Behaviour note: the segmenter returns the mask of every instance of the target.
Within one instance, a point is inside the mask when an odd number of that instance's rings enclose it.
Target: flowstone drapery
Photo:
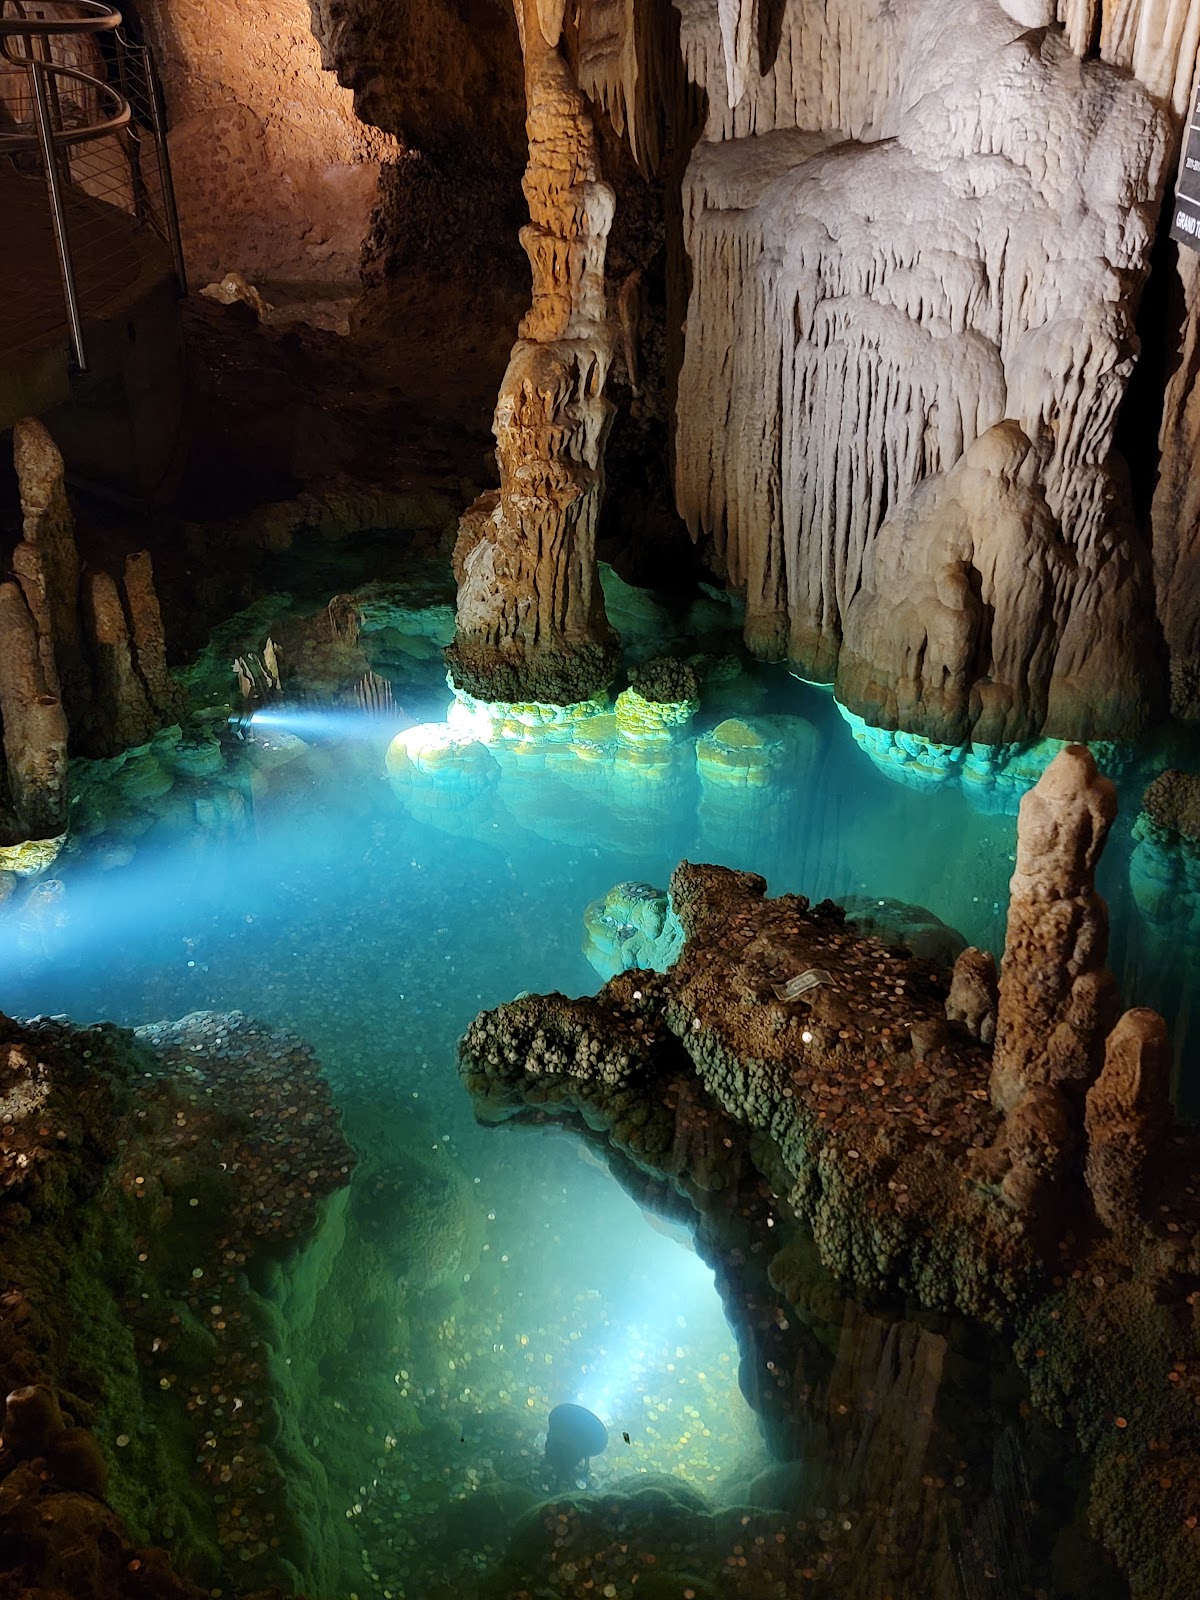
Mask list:
[[[695,535],[708,535],[731,581],[747,589],[747,642],[763,657],[788,657],[805,676],[837,682],[838,698],[873,725],[907,728],[946,742],[1135,734],[1159,701],[1148,557],[1134,536],[1114,430],[1137,348],[1134,319],[1165,174],[1170,134],[1159,104],[1136,80],[1099,62],[1081,62],[1051,20],[987,0],[895,7],[854,0],[820,8],[789,0],[768,71],[759,52],[738,45],[750,7],[685,0],[683,35],[690,69],[709,94],[709,122],[685,178],[685,211],[694,276],[678,411],[677,500]]]

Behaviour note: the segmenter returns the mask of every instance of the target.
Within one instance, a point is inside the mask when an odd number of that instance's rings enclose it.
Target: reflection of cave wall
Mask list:
[[[202,282],[236,269],[252,277],[340,281],[354,278],[378,189],[380,163],[397,155],[396,141],[356,117],[351,96],[322,65],[307,0],[272,0],[268,6],[245,7],[234,0],[141,0],[140,21],[161,65],[171,130],[170,143],[185,251],[192,276]]]

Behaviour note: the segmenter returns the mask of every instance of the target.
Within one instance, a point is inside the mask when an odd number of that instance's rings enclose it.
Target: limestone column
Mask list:
[[[455,685],[483,699],[572,703],[606,686],[616,668],[616,641],[606,619],[595,558],[596,523],[603,491],[603,450],[613,411],[603,392],[612,350],[605,305],[604,256],[614,208],[613,190],[602,179],[595,131],[587,102],[560,47],[562,6],[549,0],[514,0],[524,56],[529,158],[523,185],[531,219],[520,235],[533,276],[531,309],[522,321],[500,392],[494,422],[501,490],[481,497],[463,516],[454,558],[458,586],[457,631],[447,655]]]

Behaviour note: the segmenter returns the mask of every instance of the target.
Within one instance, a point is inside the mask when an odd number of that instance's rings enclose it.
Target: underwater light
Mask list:
[[[629,1295],[610,1307],[612,1332],[604,1349],[594,1357],[582,1381],[574,1386],[577,1403],[606,1421],[610,1428],[617,1425],[655,1380],[656,1350],[676,1341],[679,1329],[690,1325],[701,1326],[725,1315],[715,1288],[714,1273],[691,1246],[659,1240],[664,1247],[654,1249],[653,1273],[639,1290],[631,1282]]]
[[[404,712],[397,706],[391,716],[355,707],[310,706],[299,704],[274,703],[266,706],[248,706],[230,715],[228,725],[237,739],[248,740],[260,734],[280,733],[303,739],[330,738],[377,738],[382,732],[389,736],[406,720]]]
[[[608,1445],[608,1430],[602,1421],[588,1408],[572,1403],[562,1403],[554,1407],[549,1414],[544,1463],[557,1488],[569,1488],[589,1477],[591,1457],[602,1453]]]

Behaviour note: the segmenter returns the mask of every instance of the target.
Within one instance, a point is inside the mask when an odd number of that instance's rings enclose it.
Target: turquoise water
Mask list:
[[[525,991],[592,992],[602,981],[581,952],[583,910],[623,879],[663,886],[681,856],[761,870],[774,892],[890,898],[927,907],[972,942],[1000,950],[1015,820],[977,811],[957,786],[923,793],[883,777],[857,747],[829,698],[773,669],[751,667],[715,685],[671,752],[615,756],[611,728],[496,740],[484,766],[452,759],[437,776],[388,781],[384,759],[395,727],[444,723],[450,701],[432,651],[398,680],[396,718],[321,730],[319,720],[216,745],[202,780],[146,781],[53,868],[53,897],[23,882],[0,923],[0,1006],[10,1014],[62,1013],[135,1025],[199,1010],[239,1010],[298,1032],[317,1048],[361,1159],[355,1190],[385,1233],[418,1235],[407,1207],[433,1199],[398,1285],[368,1287],[370,1306],[304,1409],[303,1442],[328,1475],[328,1503],[344,1523],[326,1596],[586,1594],[780,1594],[764,1562],[785,1522],[720,1523],[720,1507],[770,1506],[787,1497],[743,1391],[776,1381],[742,1359],[708,1268],[681,1227],[638,1208],[587,1144],[554,1129],[479,1129],[454,1071],[456,1041],[477,1011]],[[1114,908],[1113,964],[1131,1002],[1159,1003],[1175,1026],[1184,1099],[1190,1095],[1186,1001],[1195,953],[1178,946],[1168,967],[1128,893],[1129,810],[1106,860],[1103,886]],[[609,1426],[609,1448],[592,1463],[593,1510],[556,1530],[538,1524],[541,1450],[549,1408],[567,1399],[592,1407]],[[957,1351],[975,1376],[936,1382],[948,1408],[935,1429],[953,1482],[952,1437],[967,1456],[1018,1413],[1000,1378],[978,1385],[993,1355]],[[737,714],[804,759],[787,770],[763,755],[764,782],[697,776],[696,739]],[[872,1339],[911,1337],[872,1329],[823,1282],[806,1311],[833,1396]],[[675,1484],[682,1506],[711,1512],[685,1577],[654,1585],[689,1536],[664,1528],[662,1507],[629,1511],[622,1544],[602,1496],[631,1494],[639,1481]],[[927,1593],[957,1564],[961,1593],[987,1539],[959,1526],[952,1551],[932,1540]],[[848,1537],[861,1511],[813,1488],[809,1520]],[[809,1480],[828,1480],[839,1444],[832,1413],[807,1443]],[[512,1563],[538,1563],[537,1539],[560,1539],[561,1573],[528,1592]],[[527,1554],[505,1550],[522,1513],[535,1515]],[[352,1212],[341,1263],[350,1282],[359,1250]],[[740,1563],[762,1573],[758,1588],[731,1588]],[[389,1174],[424,1174],[416,1202]],[[917,1329],[907,1361],[932,1360]],[[1146,780],[1146,764],[1125,775],[1130,794]]]

